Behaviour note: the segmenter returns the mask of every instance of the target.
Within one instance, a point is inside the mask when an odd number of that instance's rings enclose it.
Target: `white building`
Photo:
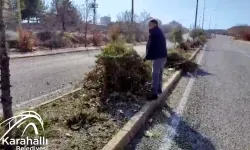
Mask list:
[[[107,25],[111,23],[111,17],[107,16],[104,16],[100,18],[100,24],[103,25]]]

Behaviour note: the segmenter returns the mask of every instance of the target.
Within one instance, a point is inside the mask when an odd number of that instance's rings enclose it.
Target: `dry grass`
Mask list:
[[[67,150],[71,149],[84,150],[99,150],[111,139],[113,135],[117,133],[123,126],[134,114],[140,110],[142,106],[146,103],[145,96],[141,96],[135,95],[129,92],[123,93],[114,92],[110,94],[108,99],[103,103],[97,95],[95,90],[88,90],[86,95],[86,91],[83,89],[77,92],[66,96],[58,100],[40,107],[34,110],[39,114],[40,114],[44,122],[45,130],[45,137],[48,138],[49,143],[48,148],[51,150]],[[186,52],[178,50],[170,50],[170,54],[171,53],[179,52],[184,58],[189,58],[194,51],[188,51]],[[164,69],[164,82],[166,82],[176,70],[172,70]],[[32,136],[34,132],[28,130],[27,135]]]
[[[111,139],[113,135],[117,133],[123,126],[135,113],[139,111],[146,102],[144,97],[138,97],[129,93],[113,93],[110,98],[109,105],[102,106],[98,104],[93,100],[86,100],[85,91],[81,90],[81,91],[71,94],[51,103],[35,109],[36,112],[40,114],[43,119],[45,126],[45,137],[48,138],[49,142],[48,148],[51,150],[67,150],[71,149],[94,150],[98,150],[102,148]],[[164,81],[168,80],[174,72],[165,70],[164,75]]]

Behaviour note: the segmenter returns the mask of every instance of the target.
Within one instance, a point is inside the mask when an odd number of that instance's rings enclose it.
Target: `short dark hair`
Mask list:
[[[150,23],[152,23],[158,25],[158,21],[156,19],[152,19],[151,21],[150,19]]]

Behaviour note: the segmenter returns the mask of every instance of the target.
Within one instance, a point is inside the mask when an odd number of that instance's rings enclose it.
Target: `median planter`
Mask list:
[[[112,56],[117,49],[114,52],[111,45],[111,49],[104,50],[103,55],[99,56],[101,62],[97,62],[96,68],[87,75],[84,81],[83,88],[64,96],[44,104],[32,109],[38,113],[44,121],[45,135],[49,142],[48,149],[54,150],[61,149],[68,149],[99,150],[103,148],[109,150],[116,149],[117,147],[122,148],[128,143],[137,132],[142,124],[153,111],[155,107],[160,105],[164,100],[166,93],[178,79],[181,75],[181,71],[169,70],[167,67],[164,71],[164,85],[165,91],[160,97],[158,101],[148,103],[145,99],[145,94],[151,86],[146,82],[151,79],[149,78],[145,81],[141,80],[140,83],[130,81],[127,75],[129,74],[133,80],[137,80],[141,77],[137,77],[142,72],[150,73],[150,69],[141,59],[133,50],[129,52],[128,51],[120,52],[124,50],[121,46],[118,57]],[[124,83],[120,83],[120,85],[116,85],[115,82],[107,82],[109,74],[117,73],[116,77],[114,81],[123,81],[124,76],[128,81],[125,83],[136,84],[141,84],[141,82],[145,82],[147,84],[138,85],[138,90],[123,87]],[[133,65],[134,64],[142,63],[141,64],[132,66],[131,64],[129,69],[125,66],[121,66],[122,62],[132,60]],[[103,64],[107,65],[109,63],[113,63],[112,67],[117,72],[113,72],[109,67],[103,68]],[[113,90],[102,90],[103,85]],[[112,142],[117,135],[121,138],[115,142]],[[183,56],[186,58],[191,56],[190,53]],[[28,136],[31,136],[31,132],[27,131]],[[105,78],[101,78],[99,77],[106,74]],[[118,72],[124,73],[120,77]],[[120,55],[126,55],[125,59]],[[119,91],[114,90],[118,87]],[[125,67],[118,70],[119,67]],[[106,86],[103,82],[107,83]]]
[[[165,102],[166,98],[167,95],[174,86],[176,82],[178,82],[180,78],[183,71],[184,70],[177,70],[167,82],[165,82],[163,86],[164,90],[162,94],[160,96],[156,101],[148,102],[142,107],[140,111],[135,114],[123,127],[102,149],[103,150],[121,150],[125,148],[135,136],[141,128],[146,122],[148,117],[153,113],[154,109],[160,106]],[[191,54],[188,60],[193,61],[200,50],[202,48],[200,47]]]

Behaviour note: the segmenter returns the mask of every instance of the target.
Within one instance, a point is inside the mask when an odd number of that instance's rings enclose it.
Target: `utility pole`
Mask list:
[[[132,5],[131,14],[132,16],[131,17],[131,21],[133,25],[134,21],[134,0],[132,0]]]
[[[132,40],[134,41],[133,35],[134,31],[134,0],[132,0],[132,4],[131,13],[131,25],[132,23],[131,36]]]
[[[204,20],[205,10],[206,0],[204,0],[204,5],[203,14],[202,25],[202,29],[204,29]]]
[[[18,13],[17,11],[18,15],[18,27],[21,31],[22,27],[22,22],[21,9],[21,5],[20,0],[17,0]]]
[[[199,26],[197,27],[201,28],[201,16],[199,16]]]
[[[197,18],[198,10],[198,6],[199,0],[197,0],[196,4],[196,8],[195,19],[195,25],[194,29],[196,29],[197,25]]]
[[[93,9],[93,24],[96,24],[96,13],[97,15],[96,11],[98,7],[98,4],[96,4],[96,0],[93,0],[95,1],[91,4],[91,8]]]
[[[211,18],[210,16],[209,25],[209,31],[210,29],[211,22]]]

